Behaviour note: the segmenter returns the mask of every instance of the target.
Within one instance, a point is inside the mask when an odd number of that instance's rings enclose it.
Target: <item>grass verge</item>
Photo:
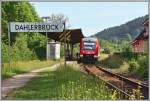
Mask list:
[[[104,82],[101,81],[97,79],[87,75],[85,75],[82,73],[67,66],[66,68],[62,67],[61,67],[56,71],[49,71],[41,73],[38,77],[33,78],[30,82],[22,88],[20,89],[18,89],[11,93],[6,99],[28,99],[32,99],[36,100],[37,99],[41,99],[45,100],[46,99],[57,100],[62,99],[64,100],[69,99],[67,100],[75,99],[73,100],[81,99],[79,100],[86,99],[102,99],[100,100],[109,99],[116,99],[116,94],[113,90],[109,90],[105,85]]]
[[[104,65],[109,68],[119,68],[123,63],[123,59],[122,59],[118,56],[114,54],[110,54],[112,55],[108,55],[110,56],[101,61],[101,64]]]
[[[23,61],[11,62],[10,66],[11,66],[9,69],[9,64],[7,63],[2,63],[2,79],[5,79],[15,75],[23,73],[28,72],[34,69],[37,69],[50,66],[53,65],[53,64],[59,62],[57,61],[52,60],[46,61],[35,60],[31,61]]]
[[[124,60],[121,56],[115,54],[111,54],[107,55],[106,54],[102,54],[102,58],[100,57],[101,58],[99,63],[98,61],[96,64],[103,67],[110,68],[112,70],[120,72],[128,72],[129,64],[128,62]]]

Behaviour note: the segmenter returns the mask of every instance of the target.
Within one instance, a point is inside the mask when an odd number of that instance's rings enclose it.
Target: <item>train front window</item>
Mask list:
[[[96,43],[94,42],[84,42],[83,49],[86,50],[95,50]]]

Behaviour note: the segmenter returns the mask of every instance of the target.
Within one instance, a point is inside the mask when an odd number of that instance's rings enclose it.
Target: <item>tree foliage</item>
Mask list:
[[[2,55],[2,59],[4,62],[8,59],[6,59],[8,51],[7,52],[8,44],[8,26],[9,22],[37,22],[42,21],[38,16],[33,6],[28,2],[23,1],[19,2],[3,1],[2,4],[2,10],[1,8],[2,14]],[[28,60],[37,58],[41,59],[43,59],[45,58],[46,50],[45,45],[46,47],[46,37],[38,33],[16,33],[12,32],[14,33],[10,33],[11,47],[11,59],[14,60]]]
[[[129,36],[132,40],[133,39],[144,29],[142,24],[144,23],[142,22],[146,21],[144,20],[148,18],[148,15],[145,15],[145,16],[134,19],[126,23],[119,26],[115,26],[110,28],[105,29],[95,34],[95,36],[99,38],[99,39],[103,39],[107,40],[111,41],[110,40],[114,42],[114,43],[118,43],[117,42],[122,40],[123,39],[127,38],[128,40]]]
[[[100,45],[100,49],[103,50],[104,49],[105,51],[105,49],[110,51],[111,53],[114,52],[118,51],[119,49],[118,45],[117,44],[112,42],[113,41],[110,41],[102,39],[100,40],[99,41]]]

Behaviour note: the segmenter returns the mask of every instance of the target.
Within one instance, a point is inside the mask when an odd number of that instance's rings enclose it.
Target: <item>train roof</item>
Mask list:
[[[88,38],[83,38],[83,41],[97,41],[98,39],[94,37],[86,37]]]

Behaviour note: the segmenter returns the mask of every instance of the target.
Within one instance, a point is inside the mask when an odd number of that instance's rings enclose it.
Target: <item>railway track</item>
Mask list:
[[[143,97],[143,99],[148,99],[149,93],[149,89],[148,85],[142,83],[136,82],[125,77],[114,73],[98,66],[86,66],[85,64],[84,69],[88,74],[94,75],[93,76],[98,78],[104,81],[108,86],[109,87],[114,89],[117,90],[123,99],[127,99],[131,98],[132,93],[133,95],[133,89],[135,89],[134,91],[136,90],[140,90],[140,92]]]

